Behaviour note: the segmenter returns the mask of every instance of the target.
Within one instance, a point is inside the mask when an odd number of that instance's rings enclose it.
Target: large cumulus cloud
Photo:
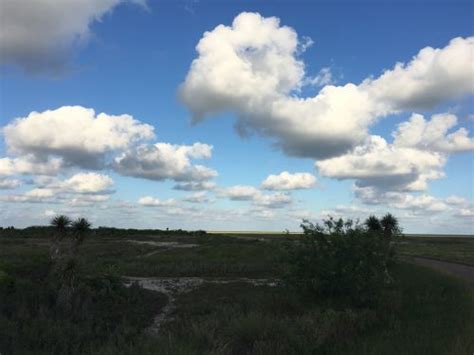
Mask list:
[[[393,143],[389,143],[383,137],[372,135],[365,142],[348,153],[337,157],[317,161],[316,166],[322,175],[339,179],[354,179],[356,186],[361,188],[368,187],[374,188],[384,191],[413,191],[426,190],[428,186],[428,181],[441,178],[445,175],[443,169],[450,154],[474,149],[474,140],[469,136],[466,129],[460,128],[451,132],[457,123],[457,117],[452,114],[441,114],[433,115],[430,120],[426,120],[422,115],[414,114],[408,121],[401,123],[393,134]]]
[[[52,156],[62,158],[65,165],[75,165],[86,168],[101,168],[108,154],[125,149],[136,143],[154,138],[154,128],[135,119],[129,115],[111,115],[104,113],[96,114],[94,110],[80,106],[64,106],[57,109],[40,112],[31,112],[28,116],[18,118],[3,128],[5,141],[10,153],[18,155],[30,155],[42,160]]]
[[[49,175],[53,176],[64,173],[69,169],[91,169],[95,170],[112,169],[123,175],[155,180],[169,179],[183,184],[180,188],[198,189],[211,188],[213,184],[207,181],[216,176],[218,172],[205,166],[191,163],[195,159],[209,159],[212,155],[212,146],[202,143],[197,143],[190,145],[177,145],[163,142],[151,143],[155,138],[154,127],[144,123],[127,114],[113,115],[102,113],[96,114],[94,110],[80,106],[64,106],[57,109],[31,113],[25,117],[16,118],[2,129],[3,134],[9,156],[0,158],[0,176],[31,175]],[[86,177],[89,181],[95,177],[96,184],[102,182],[97,175],[79,175],[70,185],[82,186],[80,178]]]
[[[302,44],[293,28],[280,25],[279,19],[273,17],[265,18],[256,13],[241,13],[234,20],[231,26],[220,25],[203,35],[196,48],[198,56],[192,63],[185,80],[180,89],[181,99],[193,114],[194,121],[199,121],[218,112],[233,111],[238,117],[236,126],[240,133],[256,132],[269,137],[288,154],[302,157],[329,158],[343,154],[363,142],[369,134],[369,127],[381,117],[397,112],[422,108],[431,108],[445,101],[473,92],[474,67],[472,57],[474,38],[455,38],[446,47],[438,49],[427,47],[423,49],[407,63],[397,63],[393,69],[387,70],[377,78],[368,78],[359,84],[349,83],[342,86],[326,85],[313,97],[299,97],[298,92],[307,81],[304,64],[299,55]]]

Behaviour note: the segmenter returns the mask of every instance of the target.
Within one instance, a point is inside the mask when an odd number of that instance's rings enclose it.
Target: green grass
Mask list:
[[[396,275],[399,280],[401,295],[399,310],[389,323],[379,327],[362,337],[358,337],[350,346],[350,352],[354,354],[450,354],[472,354],[474,350],[474,292],[460,281],[425,268],[407,264],[403,264],[398,267]],[[341,354],[347,353],[348,349],[344,347],[334,347],[329,353]]]
[[[210,236],[191,239],[167,238],[155,238],[154,241],[178,241],[182,243],[191,243],[199,246],[191,248],[168,249],[111,240],[107,241],[99,240],[90,241],[81,252],[88,273],[99,270],[113,270],[120,275],[135,276],[178,276],[223,277],[267,277],[279,274],[282,267],[279,258],[279,242],[270,243],[253,240],[242,240],[226,237]],[[158,253],[145,257],[138,256],[159,250]]]
[[[0,236],[0,284],[6,285],[13,279],[16,283],[14,293],[0,287],[0,353],[38,353],[65,354],[69,353],[102,354],[390,354],[472,354],[474,350],[474,293],[458,280],[418,266],[401,263],[394,271],[399,286],[388,292],[376,309],[351,308],[335,299],[310,299],[284,287],[254,286],[244,283],[208,284],[178,297],[172,320],[164,326],[160,337],[150,337],[143,332],[165,302],[162,295],[141,290],[128,291],[116,284],[111,288],[102,284],[107,274],[138,276],[191,276],[233,278],[240,277],[281,277],[284,267],[279,256],[283,235],[262,241],[238,239],[223,235],[205,236],[124,232],[114,230],[111,235],[97,235],[88,239],[81,250],[80,259],[82,278],[87,286],[80,303],[85,315],[79,312],[72,318],[56,314],[51,305],[51,290],[44,279],[48,261],[49,242],[46,237]],[[407,243],[400,246],[405,254],[435,257],[446,260],[469,262],[474,255],[471,240],[444,238],[406,238]],[[133,238],[199,244],[196,248],[166,250],[154,246],[124,242]],[[148,257],[142,256],[153,251],[161,251]]]
[[[399,249],[402,254],[409,256],[418,256],[432,258],[440,260],[474,265],[474,237],[407,237],[402,239],[402,241],[399,246]]]
[[[143,259],[137,259],[124,262],[120,267],[121,272],[126,275],[139,276],[196,276],[207,277],[211,276],[236,277],[240,276],[253,277],[264,277],[278,274],[278,266],[276,258],[278,251],[273,245],[267,245],[257,241],[247,242],[215,243],[203,244],[196,248],[182,249],[174,249],[162,252]]]
[[[3,271],[3,275],[0,279],[0,353],[5,354],[83,354],[95,349],[99,349],[107,344],[112,344],[119,351],[122,344],[126,344],[141,335],[143,330],[152,323],[154,316],[167,303],[164,295],[134,287],[126,288],[116,278],[82,278],[77,281],[72,310],[64,311],[56,306],[57,288],[54,281],[47,276],[47,265],[41,264],[36,266],[41,269],[42,275],[38,271],[34,277],[22,277]]]
[[[170,241],[197,244],[195,248],[171,249],[167,250],[163,248],[142,244],[138,244],[127,242],[122,238],[108,238],[94,237],[89,239],[80,250],[81,266],[85,274],[108,273],[112,272],[119,275],[138,276],[227,276],[266,277],[280,273],[281,265],[279,258],[279,242],[270,243],[253,240],[241,240],[233,238],[216,236],[202,237],[179,237],[175,236],[165,237],[142,236],[136,240]],[[0,239],[0,259],[11,263],[17,269],[29,270],[37,258],[46,261],[48,257],[49,243],[41,239],[9,237]],[[155,250],[161,252],[147,257],[140,257]],[[132,240],[136,237],[131,235],[125,239]]]
[[[256,287],[241,283],[221,285],[209,284],[179,297],[174,320],[166,325],[161,336],[157,338],[141,338],[132,343],[126,353],[155,354],[158,348],[161,354],[357,354],[408,354],[453,355],[472,354],[474,347],[474,295],[466,286],[456,280],[426,269],[408,264],[399,264],[395,272],[400,284],[400,290],[388,293],[384,302],[375,310],[347,308],[333,300],[320,300],[303,298],[285,288],[260,286]]]

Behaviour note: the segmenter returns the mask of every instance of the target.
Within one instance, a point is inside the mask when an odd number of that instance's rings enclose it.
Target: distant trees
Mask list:
[[[81,217],[73,221],[67,216],[63,215],[58,215],[51,219],[50,224],[55,230],[52,240],[50,250],[50,257],[53,262],[66,257],[75,258],[79,247],[83,242],[85,237],[90,230],[91,224],[87,219]],[[61,242],[68,236],[70,236],[69,247],[69,252],[67,256],[61,249]]]
[[[367,230],[372,233],[382,233],[384,237],[389,240],[396,236],[400,236],[402,231],[399,225],[398,219],[389,212],[380,219],[373,215],[370,216],[365,220],[364,224]]]

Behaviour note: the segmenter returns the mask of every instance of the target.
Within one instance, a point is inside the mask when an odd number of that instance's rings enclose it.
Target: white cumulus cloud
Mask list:
[[[450,208],[446,202],[433,196],[429,195],[425,193],[416,195],[404,192],[388,191],[382,191],[376,188],[370,186],[368,187],[355,187],[355,194],[363,203],[370,204],[385,205],[393,208],[410,210],[421,213],[432,212],[441,212],[449,210]]]
[[[96,114],[94,110],[78,106],[64,106],[57,109],[40,112],[32,112],[26,117],[18,118],[3,128],[4,138],[8,149],[12,154],[33,156],[38,160],[46,160],[49,156],[63,159],[65,165],[75,165],[87,168],[98,168],[102,167],[107,154],[128,148],[138,142],[154,138],[153,127],[143,123],[126,114],[115,116],[104,113]]]
[[[32,174],[39,175],[55,175],[62,169],[63,165],[62,160],[57,158],[43,160],[39,160],[30,155],[28,155],[23,157],[13,158],[8,157],[0,158],[0,176],[23,175],[28,175]]]
[[[218,193],[218,197],[224,197],[234,201],[250,201],[256,206],[264,207],[269,208],[281,208],[287,206],[293,202],[292,197],[288,193],[284,193],[280,192],[268,194],[263,193],[258,189],[252,186],[244,185],[238,185],[230,187],[221,189]]]
[[[153,145],[142,145],[127,151],[116,158],[112,166],[114,170],[123,175],[143,178],[158,181],[168,179],[182,182],[199,181],[205,181],[217,176],[217,171],[204,166],[191,163],[191,159],[209,159],[212,154],[212,146],[201,143],[196,143],[192,145],[175,145],[167,143],[157,143]]]
[[[358,187],[375,187],[381,190],[402,191],[409,191],[426,190],[428,181],[441,178],[445,176],[443,169],[450,154],[466,151],[474,150],[474,141],[469,135],[467,130],[463,128],[450,132],[457,125],[457,118],[454,114],[434,114],[429,121],[419,114],[413,114],[408,121],[401,123],[393,134],[394,140],[391,144],[379,136],[370,136],[365,142],[342,156],[317,161],[316,165],[322,175],[338,179],[354,179]]]
[[[37,186],[33,189],[20,194],[5,195],[0,198],[7,202],[33,202],[66,203],[70,205],[88,205],[108,200],[110,196],[114,191],[110,189],[113,184],[113,180],[108,176],[91,172],[86,173],[78,173],[64,180],[60,180],[56,178],[43,176],[37,177],[33,181]]]
[[[430,121],[425,120],[423,116],[418,114],[413,114],[409,120],[399,125],[398,129],[394,134],[394,145],[401,147],[408,147],[431,151],[435,151],[447,153],[453,153],[465,151],[474,150],[474,140],[469,135],[468,131],[464,128],[460,128],[452,133],[447,133],[456,125],[458,121],[456,116],[452,114],[441,114],[433,115]]]
[[[113,184],[113,180],[109,176],[96,173],[90,172],[88,173],[79,173],[74,175],[60,184],[61,188],[75,193],[86,194],[94,194],[105,193],[110,192],[110,188]]]
[[[261,193],[260,190],[252,186],[244,185],[236,185],[231,187],[222,189],[219,193],[220,196],[230,198],[228,199],[239,201],[246,201],[253,200],[255,196]]]
[[[49,202],[51,203],[56,202],[55,199],[56,191],[52,189],[46,188],[36,188],[23,193],[24,194],[6,195],[0,196],[0,200],[8,202],[31,203]]]
[[[447,159],[441,154],[436,152],[424,151],[412,148],[400,147],[387,143],[385,139],[379,136],[371,136],[364,145],[357,147],[351,152],[343,156],[317,161],[316,165],[320,172],[324,176],[340,179],[355,179],[358,187],[375,186],[382,189],[395,190],[423,190],[427,188],[427,181],[445,176],[442,170]]]
[[[260,193],[254,196],[253,201],[255,205],[270,208],[283,208],[292,203],[292,198],[288,193],[277,192],[279,193],[267,194]]]
[[[375,79],[367,79],[362,85],[379,104],[386,105],[388,109],[396,111],[409,111],[434,107],[440,103],[464,95],[474,93],[474,67],[473,63],[474,37],[463,38],[458,37],[451,40],[447,46],[442,48],[425,47],[407,63],[398,62],[393,69],[387,70],[379,77]]]
[[[316,183],[316,177],[309,173],[296,173],[292,174],[286,171],[285,171],[277,175],[269,175],[262,183],[262,188],[269,190],[289,190],[308,189],[314,187]]]
[[[76,196],[68,200],[67,201],[67,205],[72,206],[87,206],[99,204],[107,201],[110,199],[110,195],[106,194],[105,195],[97,194],[85,194],[81,195],[74,195]]]
[[[360,144],[368,137],[368,128],[380,118],[389,114],[419,108],[431,108],[448,100],[474,92],[474,69],[472,53],[474,46],[474,38],[455,38],[446,47],[438,49],[427,47],[423,49],[407,63],[397,63],[393,69],[387,70],[377,78],[368,78],[359,84],[349,83],[342,86],[326,85],[313,97],[298,97],[297,93],[308,80],[303,62],[299,57],[301,45],[296,32],[292,28],[280,25],[279,19],[274,17],[266,18],[257,13],[241,13],[234,20],[231,26],[220,25],[203,35],[196,48],[198,56],[192,63],[185,80],[180,89],[181,99],[193,114],[194,122],[219,112],[234,111],[238,117],[237,128],[240,133],[256,132],[275,139],[275,144],[291,155],[315,158],[328,158],[340,155]]]
[[[163,207],[176,206],[178,202],[174,199],[162,200],[148,196],[146,196],[139,199],[138,202],[141,205],[151,207]]]

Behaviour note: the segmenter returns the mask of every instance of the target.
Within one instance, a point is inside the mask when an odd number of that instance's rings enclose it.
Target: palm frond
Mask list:
[[[64,215],[58,215],[51,219],[50,223],[51,225],[52,226],[59,230],[64,230],[71,225],[71,219],[68,217]]]
[[[73,222],[72,225],[73,230],[80,233],[83,233],[89,230],[92,224],[86,219],[84,218],[79,218]]]

